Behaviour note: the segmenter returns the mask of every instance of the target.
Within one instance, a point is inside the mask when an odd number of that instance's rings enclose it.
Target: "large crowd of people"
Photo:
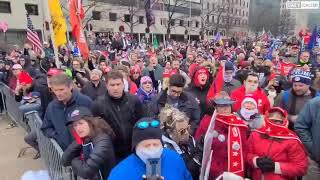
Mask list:
[[[320,47],[307,48],[299,39],[294,37],[278,39],[249,39],[239,45],[234,40],[232,43],[209,41],[178,42],[173,40],[155,46],[144,41],[139,42],[127,36],[119,34],[112,37],[100,34],[93,40],[89,40],[90,54],[88,59],[83,59],[77,44],[59,47],[59,61],[55,61],[55,54],[49,43],[45,42],[42,54],[36,54],[27,43],[23,48],[15,45],[12,49],[2,50],[0,57],[0,80],[10,87],[17,101],[21,103],[20,110],[25,113],[34,110],[38,112],[43,121],[41,129],[44,135],[57,141],[63,151],[62,162],[64,166],[71,166],[75,174],[86,179],[97,180],[108,179],[112,180],[125,179],[172,179],[176,180],[203,179],[239,179],[248,178],[256,180],[289,180],[298,178],[306,180],[320,179],[320,135],[319,114],[320,100]],[[25,138],[26,143],[39,151],[36,133],[31,131]]]

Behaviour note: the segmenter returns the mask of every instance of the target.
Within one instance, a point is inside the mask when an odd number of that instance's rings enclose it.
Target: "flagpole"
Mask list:
[[[41,1],[43,1],[44,0],[40,0],[41,5],[42,7],[42,27],[41,31],[42,37],[42,42],[48,41],[47,40],[45,32],[45,21],[46,23],[45,12],[46,12],[44,7],[44,3],[41,3]]]
[[[48,0],[44,0],[44,3],[46,3],[45,5],[48,18],[49,22],[49,28],[51,40],[54,52],[55,62],[55,63],[58,69],[59,67],[60,69],[61,64],[59,60],[58,51],[58,50],[55,43],[54,37],[53,26],[51,22],[51,16],[49,10],[48,4]]]

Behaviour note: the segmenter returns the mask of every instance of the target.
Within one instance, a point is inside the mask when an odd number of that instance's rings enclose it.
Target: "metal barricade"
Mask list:
[[[25,119],[22,111],[19,110],[20,103],[18,102],[16,102],[14,94],[10,88],[6,85],[2,83],[0,84],[0,88],[2,96],[3,103],[5,104],[5,110],[8,116],[19,125],[25,129],[27,131],[29,131],[29,127],[30,128]]]
[[[29,121],[31,128],[31,130],[35,130],[37,134],[38,141],[41,157],[48,170],[50,176],[52,180],[73,180],[75,179],[75,175],[74,175],[71,167],[63,167],[61,161],[62,156],[63,152],[62,150],[55,140],[45,137],[40,129],[42,125],[42,121],[37,112],[33,111],[26,114],[26,116]]]

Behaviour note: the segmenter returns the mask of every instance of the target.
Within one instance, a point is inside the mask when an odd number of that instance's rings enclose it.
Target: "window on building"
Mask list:
[[[248,12],[246,12],[246,16],[248,17]]]
[[[231,14],[233,14],[233,8],[231,8]]]
[[[207,9],[210,10],[210,5],[208,1],[207,4]]]
[[[187,26],[190,27],[192,26],[192,21],[188,21]]]
[[[116,21],[117,19],[117,13],[111,13],[110,11],[109,16],[109,21]]]
[[[239,4],[241,7],[242,1],[241,0],[240,0]]]
[[[180,20],[179,22],[179,26],[184,26],[184,20]]]
[[[212,10],[215,10],[215,4],[212,4]]]
[[[245,11],[243,11],[242,16],[245,16]]]
[[[139,16],[139,22],[140,24],[144,24],[144,16]]]
[[[0,1],[0,13],[11,13],[11,7],[10,2],[6,1]]]
[[[238,13],[238,9],[235,9],[235,15],[239,14]]]
[[[197,20],[195,26],[197,29],[199,26],[199,22]]]
[[[38,9],[38,5],[34,4],[25,4],[25,8],[28,14],[31,15],[39,15]]]
[[[213,15],[212,18],[212,23],[215,23],[215,19]]]
[[[92,11],[92,19],[95,20],[100,20],[101,18],[101,12],[99,11]]]
[[[247,1],[247,8],[249,8],[249,3]]]
[[[129,14],[125,14],[124,17],[124,21],[126,22],[130,22],[130,15]]]

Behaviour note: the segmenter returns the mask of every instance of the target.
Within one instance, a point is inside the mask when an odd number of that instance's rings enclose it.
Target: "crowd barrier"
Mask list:
[[[14,92],[6,85],[2,83],[0,84],[0,88],[2,103],[4,106],[4,110],[9,117],[16,123],[22,127],[27,131],[30,131],[30,127],[29,127],[28,123],[24,117],[23,113],[19,110],[19,107],[20,103],[18,102],[16,102]]]
[[[71,167],[62,167],[61,159],[63,152],[62,150],[55,140],[50,139],[43,135],[42,131],[40,129],[42,125],[42,121],[39,115],[36,111],[32,111],[24,114],[19,110],[20,103],[15,101],[14,93],[10,89],[9,87],[2,83],[0,83],[0,90],[2,101],[4,108],[4,112],[15,122],[20,126],[24,128],[27,132],[32,131],[36,131],[41,157],[41,158],[45,165],[48,171],[51,180],[84,180],[81,178],[76,176],[73,172]]]

